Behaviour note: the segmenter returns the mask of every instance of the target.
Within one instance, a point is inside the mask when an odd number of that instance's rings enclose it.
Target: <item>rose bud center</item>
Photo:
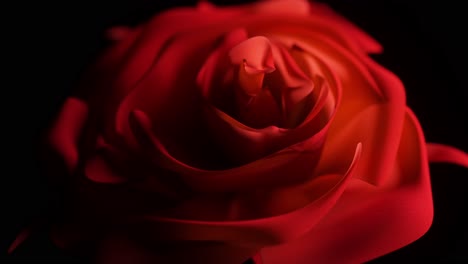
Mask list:
[[[247,31],[243,29],[237,29],[225,35],[200,69],[197,78],[197,82],[206,104],[206,117],[209,128],[217,143],[224,148],[236,164],[244,164],[266,156],[287,147],[305,140],[324,129],[335,109],[338,92],[335,79],[326,65],[311,53],[294,43],[288,43],[278,38],[270,36],[248,36]],[[322,134],[316,136],[322,138],[316,141],[323,142]],[[226,134],[230,140],[226,141]]]
[[[300,124],[311,110],[315,100],[313,93],[315,83],[298,65],[292,55],[293,49],[289,49],[262,36],[258,36],[247,39],[230,50],[229,55],[234,71],[233,85],[235,106],[231,115],[246,125],[256,128],[261,128],[269,126],[275,126],[285,128],[293,128]]]
[[[199,84],[206,89],[204,93],[209,102],[222,111],[246,126],[257,129],[273,126],[280,128],[289,129],[295,128],[303,123],[316,104],[320,93],[323,89],[324,79],[311,63],[311,55],[304,51],[296,45],[286,45],[277,39],[260,36],[247,37],[247,33],[242,28],[231,32],[225,37],[224,42],[211,56],[207,61],[199,75]],[[208,68],[213,68],[214,76],[223,76],[222,80],[213,80],[207,76]],[[207,85],[202,83],[207,79],[211,79],[211,83]]]

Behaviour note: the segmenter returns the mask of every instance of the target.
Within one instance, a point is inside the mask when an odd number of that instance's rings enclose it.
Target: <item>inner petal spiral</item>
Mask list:
[[[201,67],[196,80],[201,95],[206,103],[203,108],[208,132],[221,147],[232,162],[236,164],[245,164],[269,155],[300,142],[320,146],[335,109],[340,95],[339,83],[332,71],[317,55],[309,52],[294,44],[283,42],[280,38],[257,35],[249,37],[246,29],[236,29],[225,35],[215,43],[216,47]]]
[[[291,54],[291,49],[287,48],[280,43],[261,36],[257,36],[248,39],[233,47],[229,52],[232,76],[229,85],[232,91],[231,108],[220,106],[227,113],[245,125],[255,128],[262,128],[270,126],[275,126],[285,128],[293,128],[301,124],[314,105],[315,99],[312,92],[315,85],[313,80],[300,68]]]

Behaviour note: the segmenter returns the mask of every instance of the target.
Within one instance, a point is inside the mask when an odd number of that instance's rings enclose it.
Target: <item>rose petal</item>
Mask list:
[[[131,111],[136,108],[141,109],[151,117],[152,121],[158,124],[157,129],[158,138],[167,145],[172,154],[185,162],[205,167],[212,167],[219,163],[216,159],[216,146],[207,135],[202,123],[201,108],[204,102],[196,86],[197,71],[209,55],[213,46],[218,40],[219,36],[216,31],[202,35],[194,33],[180,35],[177,42],[170,46],[161,56],[156,64],[150,69],[149,73],[121,103],[115,120],[118,133],[126,138],[128,144],[133,145],[132,133],[128,123],[128,117]],[[185,62],[187,58],[191,58],[190,63]],[[187,131],[192,132],[187,135]]]
[[[179,199],[187,194],[187,190],[183,189],[182,185],[176,181],[171,173],[160,168],[155,167],[150,164],[144,162],[145,149],[140,149],[138,154],[134,153],[130,150],[126,149],[120,149],[115,146],[110,145],[101,137],[99,137],[96,150],[91,157],[89,157],[84,166],[84,175],[94,183],[103,184],[112,184],[116,185],[126,183],[122,188],[131,188],[143,193],[148,192],[156,193],[159,198],[165,198],[175,200]],[[106,195],[110,195],[108,192]]]
[[[159,32],[161,28],[160,24],[164,24],[166,29],[168,24],[172,27],[164,30],[170,35],[182,29],[178,27],[172,28],[173,25],[180,25],[180,23],[170,23],[170,21],[174,21],[182,19],[185,21],[196,19],[198,23],[184,23],[184,29],[188,29],[192,24],[201,27],[211,24],[217,24],[213,22],[222,19],[228,19],[236,17],[242,18],[237,23],[241,25],[251,20],[255,24],[259,20],[271,19],[269,15],[257,19],[253,19],[255,11],[256,5],[247,5],[241,8],[216,8],[216,12],[209,16],[199,13],[194,9],[187,8],[177,9],[173,11],[167,12],[159,16],[155,19],[146,27],[145,31],[149,31],[158,28],[158,34],[148,34],[138,42],[138,48],[134,49],[139,53],[131,57],[130,61],[124,64],[129,66],[122,74],[119,74],[119,80],[116,80],[116,85],[124,85],[128,83],[129,87],[143,76],[144,71],[137,69],[149,69],[151,65],[151,61],[149,54],[155,54],[158,47],[162,47],[164,44],[159,45],[155,38],[161,36],[166,39],[163,43],[166,43],[167,39],[165,34]],[[289,24],[292,16],[287,12],[284,14],[274,14],[278,16],[278,21],[284,21],[284,24]],[[313,16],[306,18],[303,24],[312,25],[316,24],[314,20],[324,20]],[[329,33],[329,28],[323,27],[324,23],[318,22],[320,30],[323,30]],[[225,29],[229,29],[231,22],[225,24]],[[117,125],[119,132],[121,125]],[[124,110],[123,116],[127,115]],[[334,32],[336,28],[330,29]],[[340,34],[329,34],[333,36]],[[303,7],[297,10],[304,10]],[[117,118],[117,120],[122,120],[122,118]],[[298,20],[296,15],[295,20]],[[156,42],[152,43],[154,39]],[[220,15],[214,15],[218,13]],[[128,78],[124,76],[130,76]]]
[[[257,253],[258,254],[255,254],[252,258],[253,263],[256,264],[264,264],[261,257],[261,254]]]
[[[114,85],[116,90],[127,90],[132,89],[137,82],[146,74],[151,67],[165,51],[169,44],[178,33],[185,32],[189,32],[194,30],[194,28],[201,27],[224,20],[230,19],[232,16],[237,15],[240,11],[232,10],[226,10],[221,14],[208,16],[194,8],[174,8],[156,16],[145,25],[142,33],[132,50],[131,56],[128,56],[123,64],[124,65],[115,81]],[[182,20],[186,23],[173,23]],[[152,34],[148,32],[158,32],[158,34]]]
[[[243,28],[238,28],[226,34],[223,38],[223,43],[213,51],[206,60],[198,73],[196,81],[202,92],[202,95],[216,104],[220,101],[222,102],[225,100],[219,99],[226,95],[225,89],[222,89],[225,84],[220,76],[223,76],[232,66],[229,60],[227,59],[229,50],[240,43],[248,39],[248,32]]]
[[[273,46],[273,54],[278,70],[275,72],[266,76],[265,81],[266,86],[270,89],[280,108],[283,116],[280,126],[290,128],[294,127],[302,121],[300,117],[301,113],[307,113],[312,107],[313,100],[309,96],[313,92],[315,85],[309,76],[307,76],[297,64],[291,55],[281,43],[276,43]]]
[[[329,134],[325,143],[321,159],[318,165],[317,173],[330,173],[340,167],[340,162],[344,157],[342,153],[351,149],[356,142],[362,142],[363,146],[362,157],[363,163],[358,169],[358,175],[368,182],[375,184],[380,184],[385,181],[390,179],[392,167],[396,158],[396,151],[401,133],[398,128],[400,120],[394,118],[394,105],[390,104],[371,105],[345,124],[333,123],[329,130]]]
[[[231,160],[235,161],[239,164],[243,164],[264,157],[289,146],[300,143],[305,141],[318,142],[323,139],[330,123],[329,121],[334,112],[332,101],[334,101],[330,91],[326,87],[320,94],[316,105],[310,113],[305,122],[295,129],[284,129],[273,126],[260,129],[254,129],[243,124],[215,108],[207,108],[205,116],[216,140],[227,152]]]
[[[222,170],[206,170],[194,167],[184,163],[172,156],[152,131],[152,127],[151,122],[144,112],[137,110],[132,112],[132,118],[135,120],[133,128],[137,134],[144,134],[147,139],[143,142],[151,142],[153,151],[152,157],[154,162],[159,166],[178,173],[183,181],[195,191],[204,192],[213,192],[217,193],[248,190],[253,188],[273,186],[283,186],[303,181],[312,176],[303,171],[311,171],[315,168],[315,164],[320,154],[320,150],[325,136],[326,128],[323,129],[308,140],[291,146],[259,160],[248,164],[230,169]],[[289,177],[284,177],[284,175],[289,175]]]
[[[110,237],[103,241],[98,252],[98,260],[107,261],[114,261],[130,259],[135,263],[144,263],[156,261],[187,261],[187,257],[192,260],[204,260],[204,263],[229,263],[230,260],[243,261],[254,254],[259,248],[258,243],[275,243],[292,238],[304,232],[312,226],[328,211],[344,189],[346,182],[351,179],[353,170],[359,158],[360,148],[358,145],[355,156],[345,176],[333,176],[335,186],[331,188],[322,188],[322,196],[305,207],[294,212],[277,217],[262,219],[253,221],[217,222],[189,221],[165,218],[155,218],[151,216],[142,218],[138,216],[129,222],[130,226],[114,226],[119,230],[131,230],[131,237]],[[86,244],[76,244],[84,239],[75,240],[79,237],[85,236],[94,236],[90,232],[94,227],[80,224],[70,230],[83,230],[79,233],[64,233],[64,228],[59,235],[54,237],[60,241],[66,241],[68,247],[72,245],[81,247]],[[111,194],[105,203],[96,201],[103,205],[112,201],[111,197],[118,198]],[[131,240],[139,236],[138,245]],[[294,223],[286,227],[284,223],[289,223],[292,218]],[[86,223],[91,223],[92,219],[83,218]],[[310,193],[315,195],[315,189],[309,189]],[[309,222],[304,222],[303,219],[313,219]],[[99,237],[94,237],[94,241],[99,241]],[[112,232],[112,234],[123,234],[120,232]],[[128,203],[133,205],[135,201]],[[169,239],[165,241],[167,234]],[[242,243],[238,242],[239,238]]]
[[[230,160],[234,162],[237,165],[243,164],[254,161],[280,150],[286,146],[279,146],[279,139],[287,133],[287,130],[271,125],[267,127],[259,129],[247,126],[249,124],[247,119],[247,124],[242,123],[218,109],[211,106],[207,105],[205,109],[205,116],[213,138],[214,138],[227,154]]]
[[[293,88],[302,87],[308,84],[310,84],[311,80],[310,76],[307,76],[297,64],[291,55],[285,47],[280,43],[275,43],[272,48],[273,57],[278,68],[277,74],[280,80],[279,79],[280,84],[274,86],[281,86],[281,88]]]
[[[382,53],[383,47],[379,43],[366,33],[336,12],[327,5],[322,3],[312,2],[310,10],[312,15],[320,18],[327,22],[328,27],[332,29],[331,31],[335,31],[337,34],[329,34],[332,36],[342,40],[346,45],[353,48],[353,50],[358,52],[362,50],[363,51],[369,53]]]
[[[173,74],[184,74],[188,71],[180,70],[182,66],[188,66],[193,70],[189,72],[197,72],[192,69],[200,68],[199,62],[202,58],[206,58],[207,48],[211,48],[217,32],[210,31],[205,34],[190,34],[205,26],[216,24],[231,19],[235,16],[240,14],[240,10],[233,9],[216,12],[208,16],[194,8],[176,8],[155,16],[147,25],[134,48],[135,51],[124,64],[125,66],[117,76],[114,84],[117,91],[131,89],[131,93],[120,104],[116,118],[116,130],[122,134],[128,133],[127,115],[137,105],[143,108],[160,105],[160,103],[150,101],[159,98],[166,101],[168,90],[167,85],[171,84],[178,87],[193,86],[187,82],[194,80],[186,75],[183,79]],[[173,78],[179,78],[183,83],[179,85],[173,83]],[[158,83],[158,89],[154,89],[153,83]],[[179,40],[174,45],[170,45],[175,39]],[[191,58],[190,63],[186,63],[187,58]],[[198,59],[193,58],[196,53]],[[178,21],[186,21],[179,24]],[[188,42],[192,45],[184,45]],[[146,84],[152,84],[149,88]],[[151,100],[143,100],[146,98]]]
[[[95,145],[84,163],[84,175],[88,179],[96,183],[111,184],[119,184],[130,181],[140,180],[150,173],[144,171],[149,169],[137,159],[139,158],[132,152],[135,150],[124,148],[118,144],[111,144],[100,134],[97,138]]]
[[[271,18],[268,16],[264,17],[254,18],[250,16],[246,16],[244,19],[244,16],[241,20],[234,22],[230,21],[224,25],[223,24],[224,30],[230,30],[228,29],[234,25],[232,24],[236,24],[236,27],[242,26],[245,23],[249,22],[249,28],[251,24],[251,23],[255,23],[257,22],[261,23],[270,22],[271,24]],[[281,16],[277,19],[283,21],[283,18],[287,20],[286,22],[290,22],[292,23],[290,15],[279,15]],[[182,13],[178,15],[173,17],[178,17],[176,18],[181,19],[182,16],[186,16],[190,17],[191,16],[188,11],[183,11],[187,13],[180,12]],[[201,27],[206,24],[200,23],[199,27]],[[118,118],[118,120],[123,120],[126,118],[120,119],[122,118]],[[122,112],[122,115],[126,116],[126,114]],[[176,19],[174,18],[170,17],[172,18],[170,19]],[[168,71],[163,71],[166,72]],[[132,110],[127,110],[130,111]]]
[[[20,232],[15,238],[8,248],[7,252],[10,254],[14,251],[22,244],[23,244],[26,239],[30,237],[34,230],[36,226],[28,226],[24,228],[20,231]]]
[[[294,128],[298,126],[303,123],[304,119],[308,116],[311,110],[315,106],[314,102],[315,102],[313,95],[313,88],[303,87],[299,89],[290,89],[285,91],[284,100],[285,109],[287,109],[286,113],[286,117],[284,122],[284,126],[290,128]],[[309,90],[311,92],[306,94]]]
[[[249,96],[250,97],[254,96],[261,92],[263,86],[264,72],[260,71],[261,72],[255,72],[259,70],[248,72],[247,68],[249,68],[246,61],[239,65],[238,76],[237,83],[238,81],[238,88],[241,88],[241,90],[244,94]]]
[[[421,128],[413,114],[408,110],[405,120],[403,136],[399,146],[398,157],[393,172],[394,180],[380,186],[374,186],[355,178],[350,181],[349,186],[330,213],[310,232],[305,236],[293,242],[274,247],[266,248],[261,251],[262,257],[265,264],[286,263],[309,264],[311,260],[315,263],[362,263],[397,249],[414,241],[424,234],[432,223],[433,213],[428,165],[424,139]]]
[[[260,1],[256,3],[249,3],[242,5],[233,5],[226,7],[220,6],[216,6],[204,0],[200,0],[197,6],[198,9],[203,12],[209,12],[220,15],[220,16],[225,15],[231,11],[237,11],[239,16],[242,16],[261,13],[267,15],[290,14],[296,16],[298,15],[303,16],[309,15],[310,5],[308,1],[302,0],[266,0]]]
[[[208,1],[206,0],[199,0],[197,4],[197,9],[203,12],[211,12],[216,10],[216,6]]]
[[[273,38],[281,42],[286,46],[293,47],[298,47],[305,52],[327,64],[338,76],[344,86],[350,88],[344,89],[344,97],[353,99],[348,100],[344,100],[344,103],[353,103],[354,98],[359,98],[363,104],[374,101],[378,101],[381,94],[380,88],[367,68],[366,61],[363,61],[364,55],[352,53],[349,49],[344,48],[330,36],[304,27],[297,27],[291,28],[280,25],[273,27],[259,27],[254,30],[250,29],[252,33],[262,32],[265,36]]]
[[[246,40],[237,45],[230,50],[229,55],[232,63],[236,65],[241,65],[245,63],[246,67],[245,68],[247,73],[256,73],[263,72],[267,73],[271,72],[275,70],[271,45],[270,41],[266,38],[261,36],[256,36],[258,37],[253,37]]]
[[[427,143],[428,158],[430,162],[443,162],[456,164],[460,166],[468,167],[468,154],[460,150],[450,146],[434,143]]]
[[[369,108],[360,114],[356,114],[355,117],[349,118],[347,112],[352,112],[346,105],[342,104],[339,108],[329,132],[329,136],[330,142],[325,144],[323,156],[324,160],[328,157],[332,157],[336,153],[352,146],[353,142],[363,142],[363,160],[366,160],[365,165],[361,167],[359,175],[365,175],[365,180],[374,184],[379,184],[388,179],[391,167],[395,159],[398,145],[396,143],[400,138],[404,119],[405,103],[405,97],[403,85],[397,77],[374,62],[369,59],[364,59],[373,78],[378,84],[387,103],[381,105],[372,110]],[[330,164],[323,167],[331,168],[337,164]]]
[[[128,179],[122,175],[116,169],[112,167],[108,160],[106,160],[103,154],[97,154],[89,160],[86,165],[85,170],[85,174],[87,178],[95,182],[100,183],[114,184],[126,182]]]
[[[77,144],[82,132],[84,126],[88,118],[88,105],[83,101],[77,98],[69,97],[63,104],[61,111],[57,117],[55,122],[49,133],[49,138],[50,146],[63,158],[69,172],[71,172],[76,168],[79,157]]]
[[[293,129],[284,129],[273,126],[258,129],[246,126],[248,124],[243,124],[232,117],[213,107],[207,106],[205,109],[205,116],[213,136],[218,144],[229,154],[230,159],[240,164],[260,158],[286,147],[308,139],[323,129],[328,124],[330,119],[335,112],[335,104],[341,100],[342,89],[338,78],[326,64],[317,58],[312,64],[316,71],[323,74],[323,79],[316,78],[316,87],[313,91],[316,100],[315,104],[303,122],[297,127]],[[274,110],[271,115],[274,116]],[[224,140],[227,138],[231,140]]]
[[[381,53],[383,49],[379,43],[352,23],[337,13],[326,4],[307,1],[286,1],[265,1],[265,6],[269,5],[273,8],[266,8],[263,10],[274,10],[270,13],[276,17],[268,22],[269,27],[275,28],[277,26],[276,21],[281,25],[291,28],[304,27],[310,30],[317,31],[333,38],[338,43],[344,47],[351,50],[356,53],[368,52],[369,53]],[[255,5],[240,6],[248,12],[251,6],[254,13],[255,11]],[[264,16],[270,18],[267,13],[263,12]],[[223,9],[218,8],[218,12]],[[257,20],[255,24],[260,24]],[[262,7],[261,3],[257,6]],[[300,15],[301,19],[296,18]],[[293,16],[285,16],[289,14]]]
[[[157,235],[152,237],[157,240],[163,240],[168,239],[178,241],[194,240],[201,241],[223,241],[226,243],[233,243],[240,246],[253,247],[276,244],[286,242],[301,236],[309,231],[334,205],[345,189],[348,181],[354,173],[354,169],[359,159],[361,148],[359,144],[356,149],[354,157],[347,171],[344,175],[333,175],[332,179],[335,179],[333,188],[328,189],[319,197],[312,201],[304,207],[289,213],[276,216],[252,220],[242,221],[200,221],[161,217],[157,216],[134,217],[131,221],[136,221],[139,231],[138,233],[147,235],[152,233]]]
[[[332,141],[339,141],[345,143],[341,145],[336,143],[337,148],[345,149],[349,149],[359,141],[363,141],[363,160],[371,159],[373,162],[365,162],[366,168],[375,172],[358,173],[367,176],[366,180],[378,184],[388,178],[389,171],[387,167],[392,164],[396,154],[397,145],[393,143],[398,142],[401,132],[404,114],[405,100],[404,88],[400,80],[394,75],[363,55],[354,55],[324,37],[318,37],[304,31],[310,36],[309,41],[313,41],[314,45],[299,41],[293,42],[289,39],[282,39],[290,44],[299,43],[300,47],[311,54],[320,57],[332,67],[337,63],[344,70],[337,71],[343,86],[343,97],[333,121],[328,138]],[[347,129],[347,133],[342,132],[363,109],[371,104],[386,102],[386,110],[380,110],[380,114],[375,113],[373,117],[365,117],[372,119],[378,118],[382,120],[370,122],[362,121],[362,125],[354,124],[355,129]],[[375,128],[368,128],[375,132],[366,131],[362,128],[372,124],[380,124]],[[371,138],[377,142],[382,142],[387,145],[381,149],[385,151],[380,151],[379,144],[371,143]],[[326,145],[324,157],[334,157]],[[330,160],[328,168],[332,169],[339,165],[334,163]],[[346,144],[343,137],[350,139]],[[332,153],[340,153],[337,149]],[[368,150],[369,146],[375,150]],[[333,47],[333,52],[328,48]],[[373,134],[375,136],[363,136]]]
[[[256,12],[263,14],[267,13],[276,14],[281,14],[288,13],[296,15],[304,16],[308,14],[310,9],[310,5],[308,1],[304,0],[265,0],[267,1],[262,1],[253,5],[253,12],[258,13]]]
[[[262,89],[254,96],[249,96],[242,92],[237,93],[237,118],[240,123],[249,127],[258,129],[265,128],[274,124],[279,124],[282,116],[278,107],[271,93],[268,89]],[[220,145],[224,145],[225,139],[228,135],[223,135],[224,139],[221,139]],[[242,161],[235,157],[235,161],[242,163]],[[248,157],[244,156],[245,161],[249,161]],[[216,134],[216,131],[212,132]],[[242,147],[239,144],[238,147]]]
[[[209,138],[200,131],[191,128],[201,124],[194,124],[192,120],[198,120],[198,116],[191,116],[199,113],[199,109],[191,109],[201,102],[194,102],[198,96],[191,94],[196,89],[190,88],[188,83],[193,77],[176,78],[167,72],[184,75],[193,71],[188,68],[199,68],[201,63],[196,59],[204,57],[202,52],[211,47],[216,34],[228,30],[245,26],[250,32],[252,28],[259,28],[262,24],[272,24],[272,17],[257,17],[248,13],[239,20],[226,20],[225,24],[213,26],[202,35],[195,36],[188,34],[187,38],[180,39],[176,42],[184,43],[189,42],[194,45],[172,48],[164,53],[165,59],[152,68],[152,73],[141,84],[158,83],[158,89],[153,89],[154,86],[142,85],[124,100],[120,107],[116,120],[121,134],[130,134],[126,118],[131,110],[137,108],[144,110],[158,123],[162,134],[158,132],[160,138],[175,156],[188,162],[197,157],[193,153],[200,153],[202,145],[197,143],[195,147],[189,145],[198,142],[196,138],[205,138],[205,146],[214,145],[208,142]],[[355,93],[355,97],[367,98],[363,101],[355,101],[351,100],[352,104],[364,105],[367,99],[374,100],[372,93]],[[284,20],[286,24],[295,23],[293,17],[287,14],[279,15],[274,20]],[[189,58],[194,58],[193,63],[185,64],[182,70],[177,62],[182,61],[178,57]],[[181,133],[188,130],[194,131],[193,136],[189,138]],[[187,87],[183,90],[169,89],[171,86]],[[162,101],[155,102],[155,98]],[[351,110],[349,115],[355,114]],[[185,33],[177,36],[185,36]],[[203,154],[210,152],[205,150]],[[202,39],[207,40],[204,44]],[[173,94],[177,90],[177,95]],[[179,96],[184,93],[183,97]]]

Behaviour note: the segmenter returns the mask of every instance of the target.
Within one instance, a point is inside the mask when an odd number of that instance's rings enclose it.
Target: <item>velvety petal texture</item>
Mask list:
[[[368,54],[381,52],[382,48],[376,41],[325,5],[301,0],[279,0],[224,7],[218,7],[202,0],[197,6],[168,10],[133,28],[119,25],[106,32],[112,43],[85,75],[79,89],[65,101],[49,133],[48,144],[66,168],[60,175],[71,189],[67,214],[54,223],[50,234],[57,246],[94,259],[95,263],[139,264],[150,263],[213,263],[240,264],[249,259],[258,264],[362,263],[405,246],[422,236],[431,225],[433,213],[428,161],[449,162],[468,167],[468,154],[451,147],[432,143],[427,145],[417,118],[406,106],[404,86],[398,77],[373,61]],[[25,230],[14,243],[12,249],[28,237]]]

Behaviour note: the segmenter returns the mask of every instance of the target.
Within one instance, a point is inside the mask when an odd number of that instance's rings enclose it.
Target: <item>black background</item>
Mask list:
[[[67,95],[75,84],[84,68],[90,63],[105,45],[104,30],[113,25],[134,25],[161,10],[180,5],[194,5],[197,1],[172,1],[168,3],[141,0],[125,1],[84,1],[68,0],[55,3],[23,3],[16,9],[6,25],[12,34],[3,42],[12,45],[11,49],[4,49],[3,53],[14,56],[5,73],[14,80],[2,86],[3,112],[3,158],[2,187],[6,187],[6,198],[3,199],[0,249],[2,255],[17,232],[34,217],[46,215],[48,211],[58,210],[54,206],[60,198],[50,186],[41,172],[37,149],[40,136]],[[427,141],[449,144],[468,152],[468,87],[466,79],[468,71],[468,44],[465,38],[467,21],[462,3],[454,0],[427,2],[412,1],[332,0],[325,2],[373,36],[384,46],[384,53],[375,57],[377,61],[397,74],[404,82],[407,92],[407,103],[413,110],[421,122]],[[430,164],[435,212],[433,225],[427,234],[413,244],[371,262],[374,263],[416,262],[430,260],[440,263],[450,263],[468,261],[468,218],[464,213],[468,208],[468,169],[446,164]],[[37,233],[8,259],[33,263],[43,260],[67,263],[77,261],[54,248],[42,233]],[[249,1],[211,1],[217,4],[232,4]]]

